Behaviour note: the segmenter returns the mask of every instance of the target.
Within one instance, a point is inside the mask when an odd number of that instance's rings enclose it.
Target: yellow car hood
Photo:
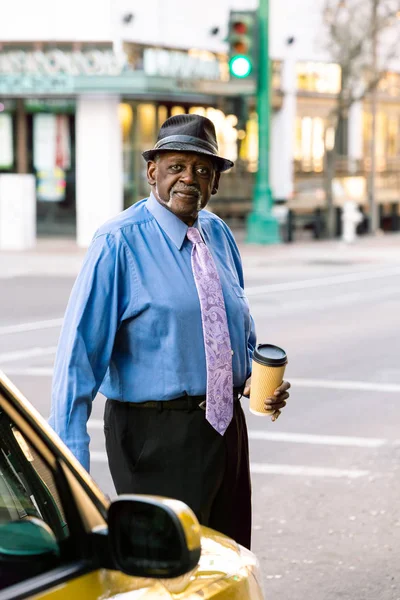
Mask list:
[[[116,572],[104,572],[103,576],[108,579],[107,584],[103,580],[103,589],[108,588],[108,593],[103,596],[104,600],[168,600],[172,599],[181,600],[191,599],[236,600],[262,600],[261,583],[257,559],[252,553],[237,544],[229,538],[210,529],[202,527],[202,552],[198,566],[192,571],[178,578],[165,580],[144,579],[132,578]]]

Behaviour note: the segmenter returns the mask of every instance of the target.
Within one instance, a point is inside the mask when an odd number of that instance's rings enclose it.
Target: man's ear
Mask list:
[[[156,183],[156,177],[157,163],[153,161],[149,161],[147,164],[147,177],[148,183],[153,187]]]
[[[214,195],[217,193],[219,186],[220,177],[221,173],[218,171],[216,171],[214,177],[214,181],[211,194]]]

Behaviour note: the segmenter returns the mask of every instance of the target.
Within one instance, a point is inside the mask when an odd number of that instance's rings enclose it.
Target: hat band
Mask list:
[[[185,143],[191,144],[197,146],[202,149],[207,150],[214,154],[218,154],[218,149],[210,143],[193,136],[185,135],[174,135],[163,138],[156,143],[154,150],[161,149],[164,145],[176,142]]]

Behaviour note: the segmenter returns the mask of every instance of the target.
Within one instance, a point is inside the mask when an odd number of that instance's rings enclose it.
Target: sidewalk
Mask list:
[[[245,232],[237,229],[234,233],[240,249],[245,267],[249,265],[253,267],[271,265],[290,265],[294,267],[317,261],[321,264],[354,262],[368,264],[387,264],[400,263],[400,233],[390,233],[378,235],[374,237],[365,236],[359,237],[353,245],[347,245],[340,240],[307,240],[269,246],[245,244]],[[0,279],[21,276],[66,276],[75,277],[82,263],[86,250],[77,247],[74,239],[58,238],[41,238],[34,249],[28,251],[0,252]]]

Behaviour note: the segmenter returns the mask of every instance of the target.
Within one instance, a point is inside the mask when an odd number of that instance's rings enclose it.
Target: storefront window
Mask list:
[[[189,114],[197,114],[201,116],[205,116],[206,114],[206,109],[203,107],[198,106],[196,107],[191,107],[189,110]]]
[[[399,141],[400,125],[400,110],[398,114],[395,112],[389,113],[384,110],[378,111],[376,122],[376,167],[378,171],[383,171],[388,168],[390,159],[397,158],[400,156],[400,145]],[[364,113],[363,118],[363,128],[364,154],[368,168],[370,165],[372,125],[372,118],[370,110],[367,109]]]
[[[8,170],[12,169],[14,162],[14,149],[13,128],[12,115],[5,112],[0,112],[0,170]],[[0,109],[4,105],[0,103]]]
[[[226,115],[220,110],[210,107],[191,107],[189,110],[189,114],[197,114],[209,118],[214,124],[216,130],[218,145],[220,154],[228,158],[234,162],[237,160],[238,152],[237,139],[238,141],[238,132],[236,128],[238,121],[236,115]]]
[[[138,138],[142,151],[143,151],[153,146],[155,138],[155,125],[156,109],[153,104],[139,104],[137,107],[137,114]]]
[[[161,106],[158,106],[158,130],[162,124],[167,120],[168,116],[168,110],[166,106],[163,105],[159,105]]]
[[[382,112],[378,112],[377,117],[377,121],[376,152],[377,166],[376,164],[378,170],[385,170],[386,166],[386,162],[387,156],[386,148],[388,139],[388,117],[386,113]]]
[[[247,163],[247,168],[249,172],[254,173],[257,171],[258,163],[258,120],[256,112],[251,112],[248,120],[246,124],[245,136],[242,139],[240,147],[240,158]]]
[[[176,116],[181,114],[185,114],[186,111],[185,110],[182,106],[173,106],[171,110],[171,116]]]
[[[369,157],[370,157],[371,143],[371,133],[372,121],[371,114],[368,110],[363,112],[363,154],[366,159],[367,168],[370,162]]]
[[[37,182],[37,200],[45,202],[64,202],[66,193],[66,173],[71,167],[70,129],[68,117],[64,115],[57,115],[50,113],[36,113],[33,118],[33,165],[36,172]]]
[[[341,86],[341,70],[339,65],[332,63],[308,62],[299,62],[296,67],[297,75],[297,88],[302,91],[310,92],[334,94],[338,94]]]
[[[325,151],[324,138],[325,124],[323,119],[319,117],[297,117],[295,131],[295,146],[294,157],[301,171],[310,172],[310,171],[319,172],[323,170],[324,153]]]
[[[237,122],[235,115],[230,115],[226,116],[221,110],[210,107],[206,109],[205,116],[213,122],[216,130],[218,145],[220,154],[233,161],[237,160],[237,132],[236,128]]]
[[[74,235],[76,230],[76,192],[75,169],[75,102],[69,99],[57,98],[30,98],[25,100],[23,105],[28,130],[26,151],[28,158],[28,169],[36,176],[37,220],[37,230],[39,235]]]
[[[388,122],[388,156],[392,158],[393,157],[397,157],[399,154],[399,116],[390,116]]]
[[[133,184],[131,174],[132,170],[133,150],[131,140],[132,140],[133,110],[131,105],[127,103],[121,103],[119,106],[119,117],[122,133],[123,165],[123,176],[124,198],[124,206],[129,205],[129,200],[132,196],[133,188]]]

